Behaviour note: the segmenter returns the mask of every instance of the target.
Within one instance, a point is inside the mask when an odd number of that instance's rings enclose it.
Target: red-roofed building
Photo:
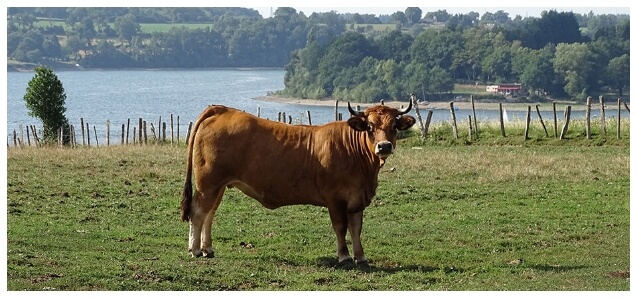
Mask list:
[[[498,85],[490,85],[486,87],[486,91],[491,93],[495,93],[505,95],[520,95],[526,93],[526,89],[520,84],[500,84]]]

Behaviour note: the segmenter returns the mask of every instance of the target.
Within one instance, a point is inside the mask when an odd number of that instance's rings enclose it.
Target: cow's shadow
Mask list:
[[[455,272],[456,273],[464,272],[464,269],[451,266],[447,267],[437,267],[425,265],[397,265],[399,264],[386,265],[378,264],[373,261],[362,264],[356,264],[355,262],[351,261],[340,263],[333,257],[319,257],[316,262],[318,267],[325,268],[333,268],[339,270],[356,270],[364,272],[381,272],[393,274],[399,272],[418,272],[425,273],[439,271],[443,271],[447,273]]]

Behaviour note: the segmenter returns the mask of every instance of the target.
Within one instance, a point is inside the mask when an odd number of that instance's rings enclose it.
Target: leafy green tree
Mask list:
[[[481,60],[489,51],[492,47],[493,34],[483,28],[478,28],[474,27],[466,30],[462,33],[463,47],[454,55],[451,69],[455,72],[453,77],[464,77],[470,81],[476,81],[482,71]]]
[[[130,43],[132,37],[138,35],[141,31],[141,26],[136,22],[136,18],[133,14],[129,14],[116,18],[114,25],[114,29],[117,33],[119,38]]]
[[[434,20],[432,21],[439,22],[447,22],[451,17],[451,15],[445,10],[437,10],[439,11],[432,12],[428,12],[426,13],[424,18]]]
[[[43,51],[43,56],[56,59],[58,58],[62,58],[62,53],[61,46],[59,42],[59,40],[56,35],[54,35],[50,37],[47,37],[44,41],[42,45]]]
[[[420,8],[416,7],[407,7],[405,11],[405,16],[410,24],[414,24],[419,22],[422,16],[422,11]]]
[[[428,29],[415,38],[409,50],[411,59],[424,64],[430,69],[435,66],[439,66],[444,69],[449,69],[453,62],[453,57],[461,48],[462,40],[460,34],[445,28],[441,30],[433,29]]]
[[[43,124],[43,139],[48,142],[55,142],[57,138],[57,133],[58,129],[63,128],[67,137],[69,125],[68,121],[64,114],[66,110],[65,105],[66,95],[63,86],[61,82],[52,70],[46,67],[40,66],[35,68],[36,75],[29,81],[26,93],[23,98],[29,111],[28,114],[33,117],[39,118]],[[68,141],[68,137],[64,139]]]
[[[628,54],[621,55],[623,56],[612,58],[608,65],[606,70],[606,74],[607,80],[610,86],[618,90],[619,96],[623,96],[623,88],[630,85],[630,58]]]
[[[587,95],[587,91],[589,87],[586,83],[588,76],[592,70],[591,57],[591,53],[588,49],[587,45],[583,43],[574,43],[570,44],[564,43],[559,43],[556,48],[555,57],[553,61],[555,72],[563,78],[565,83],[564,90],[567,94],[579,100],[583,100]]]
[[[357,66],[365,57],[372,56],[371,44],[362,34],[355,32],[347,32],[337,38],[326,48],[325,53],[319,61],[318,70],[319,68],[319,75],[318,77],[319,83],[330,95],[336,85],[335,81],[344,70]]]
[[[373,41],[379,52],[379,58],[382,60],[386,60],[391,59],[398,63],[409,60],[409,49],[414,39],[410,35],[401,33],[399,30],[393,30],[388,33]]]
[[[390,16],[390,17],[392,21],[398,23],[403,24],[403,25],[408,23],[408,21],[409,21],[404,12],[398,11],[394,13]]]
[[[541,94],[544,91],[553,93],[555,90],[554,86],[555,76],[554,70],[552,62],[553,57],[552,46],[548,46],[540,50],[534,50],[527,48],[522,48],[517,50],[514,55],[513,62],[513,66],[514,72],[520,80],[518,81],[533,91],[540,91]]]

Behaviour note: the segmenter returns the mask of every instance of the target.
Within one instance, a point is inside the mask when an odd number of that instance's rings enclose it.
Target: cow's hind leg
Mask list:
[[[214,257],[214,251],[212,247],[212,236],[211,234],[212,224],[216,211],[220,204],[223,196],[224,192],[223,188],[221,188],[216,197],[213,204],[212,208],[207,215],[205,220],[203,224],[203,228],[201,234],[202,240],[202,244],[201,246],[204,256],[210,258]]]
[[[206,254],[212,254],[210,227],[214,213],[215,206],[218,206],[218,202],[223,194],[223,187],[212,187],[202,192],[196,189],[194,193],[190,218],[189,249],[193,257],[199,257],[204,255],[202,248],[202,234],[204,239],[203,247],[206,249]]]

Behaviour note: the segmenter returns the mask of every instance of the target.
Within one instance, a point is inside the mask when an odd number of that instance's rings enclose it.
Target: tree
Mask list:
[[[130,13],[124,16],[116,18],[114,25],[114,29],[117,33],[119,38],[128,42],[130,42],[133,36],[138,35],[141,31],[141,27],[136,21],[136,17]]]
[[[67,119],[64,114],[66,110],[65,105],[66,95],[63,86],[61,82],[51,69],[43,66],[39,66],[35,68],[36,75],[29,81],[26,93],[23,98],[29,111],[28,114],[33,117],[39,118],[43,123],[43,137],[45,141],[54,142],[57,138],[57,130],[64,127],[65,135],[68,135],[69,125]],[[64,142],[68,142],[68,136]]]
[[[409,21],[408,20],[404,12],[398,11],[394,13],[390,16],[390,17],[393,22],[399,23],[404,25],[405,24]]]
[[[619,96],[623,96],[623,88],[630,85],[630,59],[628,53],[621,56],[611,59],[607,67],[606,72],[607,80],[611,87],[618,90]]]
[[[416,7],[407,7],[405,11],[405,16],[410,24],[414,24],[419,22],[422,16],[422,11],[420,8]]]
[[[556,48],[555,57],[553,61],[554,68],[556,73],[564,78],[566,84],[564,87],[564,91],[571,96],[580,100],[586,98],[589,87],[586,83],[588,77],[592,69],[591,60],[591,53],[588,49],[587,45],[583,43],[574,43],[570,44],[564,43],[559,43]]]

